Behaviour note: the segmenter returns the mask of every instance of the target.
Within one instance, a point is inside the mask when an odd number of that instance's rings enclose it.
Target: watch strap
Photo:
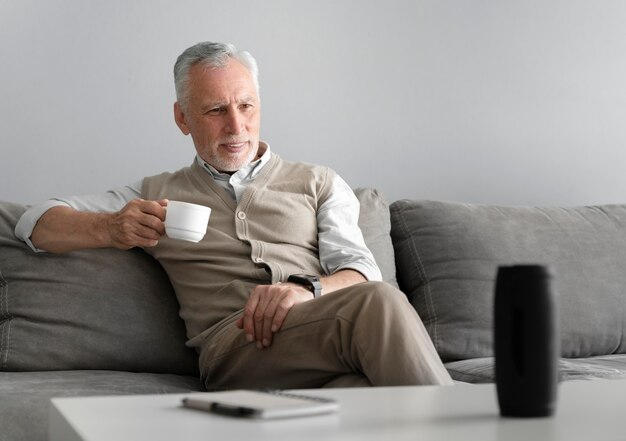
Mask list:
[[[320,298],[322,290],[322,286],[321,281],[319,276],[304,274],[293,274],[288,277],[288,282],[289,282],[301,285],[305,287],[313,293],[314,299]]]

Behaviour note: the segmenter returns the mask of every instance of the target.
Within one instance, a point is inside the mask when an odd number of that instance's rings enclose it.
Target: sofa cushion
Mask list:
[[[397,288],[396,271],[393,246],[391,241],[390,230],[391,228],[389,206],[386,199],[382,193],[375,189],[369,188],[358,188],[354,190],[360,205],[359,227],[361,228],[364,238],[366,244],[374,256],[376,262],[382,274],[383,281],[388,283]]]
[[[559,375],[560,381],[607,379],[621,379],[626,378],[626,354],[614,354],[587,358],[569,359],[560,358],[559,363]],[[457,381],[472,383],[495,383],[495,359],[491,357],[485,357],[447,362],[445,366],[453,379]]]
[[[444,361],[492,356],[493,297],[494,283],[498,266],[525,263],[549,264],[554,274],[554,287],[558,295],[562,356],[573,358],[626,352],[626,317],[626,205],[613,205],[567,208],[546,208],[485,206],[446,202],[401,200],[391,205],[392,233],[398,271],[398,282],[421,317]]]
[[[197,355],[183,344],[186,340],[183,322],[178,315],[178,304],[168,279],[159,264],[141,250],[124,251],[113,249],[87,250],[60,255],[34,252],[14,236],[14,226],[26,207],[9,203],[0,203],[0,371],[66,370],[73,369],[98,369],[198,375]]]
[[[48,414],[51,397],[63,397],[107,395],[151,394],[201,392],[205,390],[198,376],[184,376],[168,374],[136,373],[109,371],[49,371],[47,372],[0,372],[0,422],[2,422],[0,440],[5,441],[15,440],[42,441],[48,440]]]

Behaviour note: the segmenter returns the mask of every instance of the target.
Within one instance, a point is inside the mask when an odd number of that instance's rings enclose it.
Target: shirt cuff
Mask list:
[[[58,200],[49,200],[42,203],[30,207],[23,213],[16,225],[14,233],[17,238],[23,241],[35,252],[45,252],[45,251],[34,246],[31,240],[32,233],[38,221],[45,212],[56,206],[70,206],[66,203]]]
[[[362,263],[356,262],[352,262],[340,267],[335,271],[346,270],[352,270],[356,271],[360,273],[369,281],[382,281],[382,275],[379,268],[377,266],[373,266]]]

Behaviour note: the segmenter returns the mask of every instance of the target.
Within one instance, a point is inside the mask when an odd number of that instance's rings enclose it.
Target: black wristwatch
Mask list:
[[[313,293],[314,299],[320,298],[322,290],[322,285],[319,277],[314,275],[300,274],[295,274],[288,277],[288,282],[290,282],[301,285],[305,287]]]

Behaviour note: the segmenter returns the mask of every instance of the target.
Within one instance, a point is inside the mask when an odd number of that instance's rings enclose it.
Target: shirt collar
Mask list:
[[[249,180],[253,180],[267,163],[271,157],[271,151],[268,143],[261,141],[259,143],[259,152],[262,152],[260,158],[243,167],[233,174],[225,173],[220,172],[202,159],[199,155],[196,155],[196,160],[200,166],[214,178],[214,179],[224,181],[231,181],[233,178],[239,181]]]

